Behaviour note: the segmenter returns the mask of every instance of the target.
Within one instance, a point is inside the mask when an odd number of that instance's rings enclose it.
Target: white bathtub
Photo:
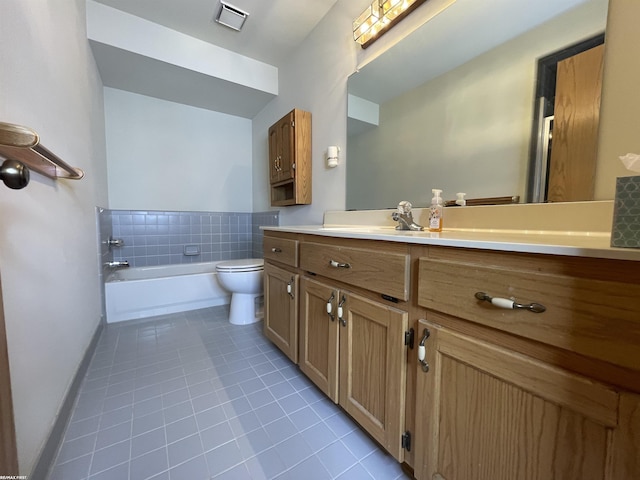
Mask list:
[[[232,296],[219,285],[215,268],[217,262],[169,265],[120,269],[110,273],[105,282],[106,322],[111,323],[210,307],[229,303]]]

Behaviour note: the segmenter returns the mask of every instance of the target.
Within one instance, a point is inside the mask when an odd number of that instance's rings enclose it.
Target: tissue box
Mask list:
[[[612,247],[640,248],[640,176],[632,176],[628,177],[618,177],[616,181],[616,186],[611,243]]]

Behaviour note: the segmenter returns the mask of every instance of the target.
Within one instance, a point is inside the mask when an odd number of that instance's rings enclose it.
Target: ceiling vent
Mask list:
[[[220,8],[215,18],[214,18],[216,22],[235,30],[240,31],[249,15],[250,14],[238,8],[223,1],[220,1]]]

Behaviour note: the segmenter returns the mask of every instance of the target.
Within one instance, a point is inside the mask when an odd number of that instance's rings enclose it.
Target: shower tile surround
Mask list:
[[[277,226],[279,222],[279,211],[253,213],[233,212],[210,212],[111,210],[101,209],[98,222],[100,230],[102,262],[127,260],[132,267],[216,261],[257,257],[262,258],[262,233],[260,226]],[[124,247],[106,248],[106,242],[110,235],[124,241]],[[199,249],[199,255],[184,255],[185,245],[196,245]]]
[[[238,327],[227,322],[228,306],[211,308],[157,317],[149,320],[108,325],[103,330],[75,403],[64,437],[47,480],[117,480],[296,479],[408,479],[394,459],[381,450],[342,410],[330,401],[274,346],[261,334],[262,323]]]

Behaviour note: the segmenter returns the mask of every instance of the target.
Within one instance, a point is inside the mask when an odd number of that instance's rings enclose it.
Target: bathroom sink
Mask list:
[[[320,230],[326,231],[347,232],[370,233],[383,233],[393,231],[394,227],[368,226],[322,226]]]

